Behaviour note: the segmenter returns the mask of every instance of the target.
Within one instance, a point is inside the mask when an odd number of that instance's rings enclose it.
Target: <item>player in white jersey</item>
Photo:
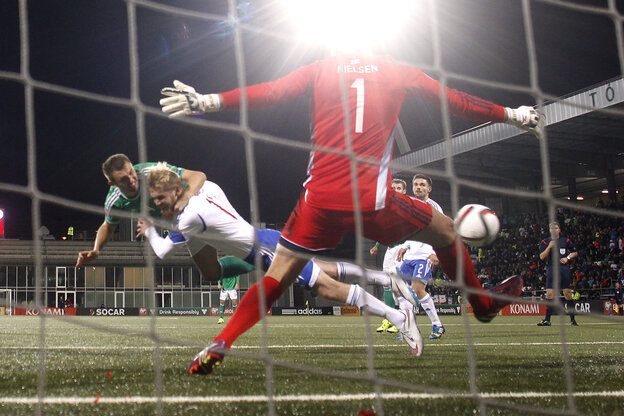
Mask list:
[[[400,266],[400,262],[397,262],[397,254],[402,244],[398,243],[387,247],[383,260],[382,270],[387,273],[396,273]],[[391,182],[391,187],[397,192],[404,194],[407,192],[407,184],[403,179],[393,178]],[[384,303],[390,307],[395,307],[397,300],[394,294],[389,288],[384,286],[384,294],[383,292]],[[399,331],[385,318],[375,332],[381,333],[385,331],[391,333],[396,333]],[[381,244],[378,241],[370,250],[370,254],[374,257],[377,253]]]
[[[432,246],[418,241],[408,240],[402,246],[399,250],[396,259],[404,261],[400,267],[400,273],[404,276],[409,277],[412,281],[412,288],[415,293],[421,306],[427,314],[432,323],[432,330],[429,339],[439,339],[445,331],[437,313],[432,297],[426,290],[426,286],[431,277],[432,267],[438,264],[438,259]],[[429,198],[429,195],[432,190],[432,182],[430,178],[423,174],[416,174],[413,178],[413,190],[415,197],[430,204],[436,210],[443,214],[442,208],[436,202]]]
[[[79,252],[76,264],[77,268],[94,261],[99,257],[101,251],[114,234],[116,228],[120,222],[117,212],[137,212],[141,210],[141,198],[140,187],[144,177],[156,163],[149,163],[133,165],[129,158],[124,154],[119,153],[110,156],[102,163],[102,171],[110,187],[105,202],[105,219],[97,231],[93,249]],[[175,209],[180,210],[185,206],[191,195],[201,187],[206,178],[204,173],[182,168],[168,164],[169,168],[175,170],[187,184],[187,189],[180,198]],[[152,216],[157,217],[161,214],[149,200],[147,204]]]
[[[261,256],[263,268],[266,270],[272,262],[274,251],[280,236],[279,231],[268,229],[257,230],[239,215],[229,202],[225,194],[217,184],[207,181],[197,193],[191,197],[186,207],[177,217],[177,231],[172,232],[165,238],[160,237],[154,226],[144,219],[139,220],[138,235],[145,235],[157,256],[163,258],[172,253],[176,243],[186,242],[193,243],[197,240],[214,248],[214,262],[217,262],[217,249],[242,259],[254,265],[256,253]],[[415,323],[413,312],[392,309],[365,291],[358,284],[346,284],[333,279],[314,262],[309,261],[298,278],[298,284],[314,289],[320,296],[355,306],[370,313],[385,317],[399,329],[412,351],[422,351],[422,338]],[[163,164],[162,168],[152,168],[148,178],[148,185],[151,197],[165,219],[174,220],[172,208],[183,191],[179,176]]]
[[[153,162],[133,165],[129,158],[124,154],[119,153],[110,156],[102,163],[102,171],[110,186],[105,202],[105,217],[104,221],[97,231],[93,249],[79,252],[76,264],[77,268],[94,261],[99,257],[100,253],[111,237],[120,221],[119,212],[140,212],[142,204],[140,190],[150,169],[157,165]],[[222,257],[216,265],[210,261],[212,248],[198,241],[196,246],[189,248],[194,262],[201,274],[207,276],[215,274],[229,276],[250,272],[251,268],[247,263],[233,256]],[[181,178],[185,187],[184,191],[177,201],[173,211],[180,212],[185,207],[190,197],[201,188],[206,179],[206,175],[202,172],[186,169],[168,164],[168,168],[176,172]],[[150,198],[147,203],[149,210],[150,216],[158,218],[161,214]]]

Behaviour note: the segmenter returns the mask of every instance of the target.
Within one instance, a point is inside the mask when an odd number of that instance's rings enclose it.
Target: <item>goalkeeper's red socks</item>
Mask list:
[[[456,239],[449,246],[435,250],[444,273],[454,281],[457,281],[457,271],[458,257],[462,255],[464,278],[464,283],[469,287],[481,290],[485,294],[489,293],[482,286],[476,275],[474,266],[469,254],[464,244],[460,244],[461,252],[457,251]],[[493,299],[487,295],[469,294],[468,299],[476,315],[488,313],[492,307]]]
[[[246,331],[256,324],[261,319],[260,306],[260,297],[259,284],[263,284],[266,311],[270,309],[272,304],[281,296],[282,292],[280,282],[269,276],[265,276],[261,281],[256,283],[250,287],[239,303],[232,317],[218,336],[212,341],[223,340],[229,348],[236,339]]]

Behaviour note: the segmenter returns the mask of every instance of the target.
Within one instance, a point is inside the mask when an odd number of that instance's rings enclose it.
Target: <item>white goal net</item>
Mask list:
[[[26,392],[0,389],[0,406],[41,415],[81,405],[79,413],[101,406],[127,406],[128,412],[205,414],[218,408],[221,413],[297,414],[352,414],[356,402],[364,414],[599,414],[618,414],[622,396],[623,371],[612,363],[623,356],[622,321],[618,315],[586,309],[616,302],[616,282],[624,282],[624,144],[624,2],[619,0],[417,0],[404,20],[391,42],[379,47],[379,52],[416,67],[446,86],[513,108],[529,104],[546,115],[545,133],[541,139],[505,123],[481,125],[454,117],[446,101],[439,107],[408,99],[400,113],[392,173],[407,181],[410,195],[412,175],[421,172],[433,178],[433,196],[451,219],[463,204],[480,203],[496,211],[502,223],[499,238],[490,248],[471,248],[480,281],[491,287],[510,274],[521,274],[525,281],[524,302],[516,310],[534,316],[532,321],[499,316],[491,323],[491,333],[467,313],[449,325],[439,342],[425,340],[425,356],[406,362],[404,352],[375,333],[376,320],[364,315],[357,339],[333,341],[349,331],[331,323],[313,342],[275,344],[276,333],[327,324],[312,316],[272,326],[272,316],[259,322],[260,331],[231,353],[239,368],[221,375],[227,361],[208,378],[186,379],[187,368],[171,369],[170,362],[208,344],[221,327],[206,329],[203,321],[187,327],[183,319],[164,326],[154,315],[142,329],[112,321],[42,316],[35,342],[3,347],[10,351],[37,351],[30,366],[38,366]],[[160,90],[178,79],[207,94],[275,80],[328,55],[328,49],[299,40],[280,0],[190,0],[2,1],[0,43],[9,51],[0,72],[0,129],[1,145],[0,204],[23,201],[32,230],[35,307],[42,308],[51,302],[41,295],[46,284],[39,228],[82,220],[100,226],[105,188],[99,164],[109,155],[124,152],[140,163],[161,160],[202,172],[225,189],[234,207],[258,229],[261,223],[284,224],[301,191],[310,152],[320,151],[309,138],[309,101],[299,98],[275,108],[255,110],[243,98],[240,110],[169,120],[159,107]],[[557,221],[578,247],[572,278],[579,302],[548,301],[544,295],[545,260],[539,260],[539,242],[548,237],[548,224]],[[108,397],[83,396],[80,384],[67,386],[51,361],[60,350],[94,351],[74,373],[103,372],[130,385],[148,373],[153,390],[142,395],[111,389]],[[50,347],[48,336],[57,322],[99,333],[103,340],[118,334],[115,345]],[[356,212],[351,262],[366,268],[369,246],[361,231],[361,213]],[[7,313],[15,302],[10,277],[0,274],[0,307]],[[441,283],[440,294],[467,299],[460,266],[458,283]],[[115,363],[111,357],[126,349],[141,352],[135,362]],[[348,142],[345,149],[320,149],[361,163]],[[548,305],[554,310],[551,329],[536,326]],[[570,326],[564,313],[569,304],[576,309],[580,332]],[[310,18],[312,30],[320,36],[332,24]],[[241,387],[232,394],[212,394],[226,383]],[[294,379],[308,380],[297,393],[284,388]],[[426,339],[431,325],[423,314],[417,320]],[[594,329],[602,338],[588,341],[581,333]],[[20,207],[5,215],[5,233],[9,238],[11,217]],[[0,361],[0,386],[11,377]],[[334,1],[317,3],[331,16]],[[605,384],[589,387],[585,381],[602,378]],[[291,352],[312,352],[313,359],[300,358]],[[146,254],[149,267],[155,268],[155,256]],[[139,361],[145,370],[126,371]],[[479,374],[492,374],[498,380],[484,380]],[[177,383],[192,394],[170,387]],[[551,261],[565,260],[563,251]]]

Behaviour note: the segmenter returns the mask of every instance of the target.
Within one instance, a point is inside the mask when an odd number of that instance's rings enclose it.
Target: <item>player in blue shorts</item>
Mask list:
[[[181,178],[163,163],[161,167],[155,167],[149,172],[148,181],[150,196],[161,211],[164,219],[177,222],[177,231],[171,232],[165,239],[160,236],[153,225],[143,218],[139,220],[138,235],[147,237],[154,251],[159,258],[163,258],[172,253],[176,245],[185,242],[193,254],[194,250],[205,250],[207,246],[214,251],[213,262],[218,263],[217,250],[243,259],[252,266],[259,255],[263,270],[267,270],[272,262],[280,235],[280,231],[269,229],[257,230],[239,215],[230,203],[221,188],[215,183],[207,181],[196,194],[191,197],[182,212],[176,216],[173,209],[179,196],[183,193]],[[322,297],[356,306],[373,314],[385,317],[397,327],[412,350],[417,347],[422,351],[422,340],[412,311],[397,310],[390,308],[356,284],[347,284],[335,280],[314,261],[308,261],[297,280],[298,284],[309,289],[313,289]],[[196,357],[189,369],[189,373],[196,373],[199,368]],[[207,279],[217,280],[218,275],[203,276]],[[337,270],[334,264],[328,271]],[[418,346],[409,343],[418,341]]]
[[[432,323],[432,330],[429,339],[439,339],[445,333],[445,329],[440,320],[431,296],[426,290],[426,286],[431,276],[432,268],[439,263],[438,258],[432,246],[428,244],[408,239],[398,251],[396,260],[403,261],[399,272],[405,277],[411,279],[412,294],[428,316]],[[417,173],[412,177],[413,192],[415,197],[420,200],[429,204],[434,209],[442,213],[442,209],[439,204],[428,197],[432,191],[432,181],[430,177],[424,174]]]
[[[413,240],[409,240],[404,243],[399,251],[399,257],[403,259],[400,269],[400,274],[412,282],[412,289],[411,294],[427,314],[432,323],[432,331],[429,338],[433,340],[441,338],[445,331],[444,327],[441,322],[438,315],[432,298],[426,290],[426,287],[430,280],[434,264],[437,264],[437,259],[430,245]]]

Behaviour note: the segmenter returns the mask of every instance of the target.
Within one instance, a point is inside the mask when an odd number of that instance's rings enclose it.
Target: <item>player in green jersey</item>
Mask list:
[[[228,298],[230,299],[232,306],[233,312],[235,312],[238,302],[238,294],[240,277],[241,276],[237,275],[232,277],[225,277],[218,280],[218,288],[220,291],[220,317],[217,323],[220,324],[224,323],[224,317],[225,305]]]
[[[129,212],[141,212],[141,197],[140,186],[149,171],[157,163],[149,163],[133,165],[129,158],[123,154],[114,154],[106,159],[102,166],[102,171],[110,186],[105,202],[105,219],[97,231],[93,249],[79,252],[75,267],[80,267],[97,259],[102,249],[111,238],[121,219],[115,215],[115,210]],[[214,248],[201,242],[193,246],[188,246],[196,266],[204,277],[241,274],[251,270],[248,264],[234,257],[229,256],[223,258],[216,264],[208,260],[213,254]],[[202,172],[185,169],[171,165],[167,165],[170,169],[178,174],[186,185],[182,194],[172,209],[163,215],[166,219],[172,219],[183,210],[191,196],[197,192],[206,181],[206,175]],[[160,217],[161,213],[150,198],[148,205],[151,217]]]

